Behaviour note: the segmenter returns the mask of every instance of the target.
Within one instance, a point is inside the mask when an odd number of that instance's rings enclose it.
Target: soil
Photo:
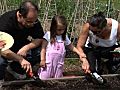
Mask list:
[[[104,77],[107,81],[108,82],[102,85],[95,84],[87,81],[85,78],[86,77],[81,76],[75,77],[66,77],[58,79],[53,80],[55,79],[53,79],[44,81],[43,79],[43,81],[38,83],[39,82],[30,82],[23,85],[22,83],[20,86],[20,82],[17,86],[17,83],[13,85],[12,84],[8,86],[4,87],[1,88],[4,90],[120,90],[120,79],[119,81],[120,76],[114,75],[116,76],[112,76],[108,75],[109,76],[104,76]]]
[[[119,90],[120,88],[120,75],[113,75],[103,76],[107,81],[107,83],[103,85],[93,84],[95,83],[90,82],[89,83],[83,75],[84,75],[84,74],[81,68],[81,65],[79,59],[72,58],[74,59],[67,59],[65,60],[64,73],[63,72],[64,76],[63,78],[55,79],[43,80],[38,82],[32,79],[28,80],[15,80],[10,74],[6,72],[6,80],[9,80],[13,80],[8,83],[6,82],[7,84],[4,86],[0,89],[1,90],[114,90],[112,89]],[[34,72],[36,73],[36,71],[38,67],[38,66],[37,64],[34,68]]]

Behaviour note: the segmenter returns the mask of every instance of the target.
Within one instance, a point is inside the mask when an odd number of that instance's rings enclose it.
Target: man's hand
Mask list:
[[[27,53],[27,50],[24,48],[22,48],[16,53],[21,56],[26,57]]]
[[[22,68],[26,70],[26,72],[32,72],[32,67],[30,63],[25,59],[21,56],[15,53],[9,49],[4,51],[3,51],[2,55],[10,60],[18,61],[21,65]]]
[[[22,68],[26,70],[26,72],[32,72],[32,68],[31,64],[26,60],[24,59],[20,61],[20,63],[22,67]]]

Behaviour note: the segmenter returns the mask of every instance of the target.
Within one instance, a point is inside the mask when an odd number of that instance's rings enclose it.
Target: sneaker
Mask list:
[[[99,84],[103,84],[106,83],[106,79],[105,79],[101,76],[95,72],[94,73],[90,73],[91,77],[93,78],[93,82],[95,82]]]
[[[19,74],[12,70],[13,69],[9,66],[8,65],[7,70],[8,72],[13,75],[16,79],[21,80],[26,79],[27,75],[26,77],[26,74]]]

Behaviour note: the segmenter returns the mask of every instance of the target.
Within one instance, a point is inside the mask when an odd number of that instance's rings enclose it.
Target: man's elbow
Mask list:
[[[43,39],[36,39],[32,42],[37,46],[41,46],[41,45],[43,41]]]

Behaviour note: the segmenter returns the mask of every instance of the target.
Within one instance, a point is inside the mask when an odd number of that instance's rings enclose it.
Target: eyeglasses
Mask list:
[[[106,31],[106,27],[101,28],[97,27],[90,26],[90,29],[94,35],[99,35],[103,33],[104,31],[105,29]]]
[[[101,30],[99,28],[99,31],[95,30],[97,31],[90,30],[92,31],[94,35],[99,35],[103,33],[105,29]]]
[[[26,24],[29,25],[34,25],[38,23],[38,21],[33,22],[27,21],[26,20]]]
[[[29,21],[25,19],[24,20],[27,25],[34,25],[38,23],[40,21],[36,20],[35,22]]]

